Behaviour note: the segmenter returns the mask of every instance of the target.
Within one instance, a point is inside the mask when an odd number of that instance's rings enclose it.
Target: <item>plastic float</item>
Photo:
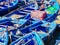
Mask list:
[[[44,20],[46,17],[46,12],[45,11],[41,11],[35,10],[36,11],[32,11],[31,14],[31,18],[36,18],[42,20]]]
[[[2,16],[12,10],[16,8],[18,3],[18,0],[8,0],[4,1],[4,0],[3,1],[1,0],[0,5],[0,16]],[[2,13],[3,12],[5,13]]]

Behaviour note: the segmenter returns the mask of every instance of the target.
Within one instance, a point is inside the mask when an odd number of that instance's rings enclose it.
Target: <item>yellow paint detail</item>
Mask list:
[[[23,17],[23,16],[16,14],[14,14],[10,17],[13,18],[18,18]]]

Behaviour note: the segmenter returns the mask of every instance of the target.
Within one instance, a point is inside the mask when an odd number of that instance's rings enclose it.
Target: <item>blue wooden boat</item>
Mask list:
[[[57,24],[53,22],[49,23],[50,22],[44,22],[43,20],[44,24],[42,24],[43,26],[44,27],[40,29],[43,29],[40,34],[39,31],[37,32],[42,39],[45,40],[49,38],[49,37],[52,38],[56,30],[55,31]],[[45,30],[43,28],[46,27],[48,28],[45,28],[47,32],[42,31]],[[50,26],[47,26],[48,25]],[[38,27],[38,29],[39,29],[39,28]]]
[[[52,2],[55,2],[53,6],[47,7],[45,10],[46,12],[50,12],[48,13],[47,13],[46,18],[43,20],[47,21],[51,21],[50,22],[54,20],[55,20],[55,16],[56,17],[59,10],[59,5],[57,1],[56,0],[52,0]],[[37,10],[39,8],[34,9],[34,7],[31,7],[31,9],[28,5],[28,7],[26,7],[22,9],[21,8],[18,12],[23,15],[24,14],[29,13],[33,10]],[[56,7],[55,8],[55,6],[56,6]],[[53,17],[54,17],[54,18],[53,18]]]
[[[49,19],[47,20],[54,21],[58,13],[59,9],[59,5],[57,1],[58,0],[51,0],[56,3],[52,6],[56,9],[51,9],[55,11],[51,11],[50,9],[50,12],[54,12],[50,15],[49,13],[47,16],[49,17],[45,19],[45,20]],[[48,8],[49,8],[49,7],[48,6]],[[47,9],[46,8],[46,10],[47,10]],[[48,15],[49,15],[50,16],[48,16]],[[54,17],[54,18],[53,19],[53,17]]]
[[[6,15],[5,17],[11,17],[11,16],[18,15],[19,17],[23,17],[26,16],[28,13],[31,13],[31,10],[35,10],[35,8],[32,8],[33,6],[30,6],[33,5],[33,3],[26,6],[25,7],[23,7],[23,9],[19,9],[11,13]],[[30,7],[30,8],[29,7]],[[37,9],[37,8],[36,9]],[[24,10],[23,10],[24,9]],[[20,15],[20,16],[19,15]]]
[[[1,17],[0,23],[1,22],[0,24],[5,25],[13,26],[15,24],[19,24],[21,26],[26,25],[24,24],[28,24],[25,22],[28,22],[30,18],[30,14],[28,14],[25,16],[22,15],[22,17],[16,18],[17,17],[13,18],[12,19],[11,15],[8,17]],[[14,15],[13,13],[12,15]],[[16,13],[16,15],[17,15],[17,14]],[[23,23],[22,24],[22,22],[23,22]]]
[[[10,11],[16,8],[17,8],[18,0],[13,0],[15,1],[8,3],[10,4],[0,5],[0,16],[4,16],[3,15],[8,13]],[[6,0],[6,2],[10,2],[8,1]],[[2,3],[2,0],[1,1]],[[3,12],[5,13],[2,13]]]
[[[57,1],[56,0],[52,0],[53,3],[54,1],[54,5],[52,6],[48,6],[50,7],[45,8],[45,11],[49,13],[46,14],[46,18],[43,20],[51,22],[55,20],[55,16],[56,17],[59,10],[59,5]],[[34,10],[38,10],[38,8],[36,7],[34,7],[34,3],[28,5],[24,7],[22,7],[24,8],[19,10],[19,8],[17,11],[13,12],[10,14],[8,14],[7,17],[10,15],[11,17],[12,13],[15,13],[16,13],[20,15],[24,15],[24,16],[28,14],[26,13],[30,13],[31,15],[31,11]],[[55,8],[55,6],[56,6],[56,7]],[[53,17],[54,17],[54,18],[53,19]]]
[[[0,24],[3,24],[12,20],[9,18],[9,19],[6,17],[0,17]]]
[[[29,31],[27,31],[26,30],[28,30],[30,28],[30,30],[31,28],[30,33],[33,28],[34,29],[36,30],[34,31],[38,31],[37,32],[42,39],[44,40],[48,39],[48,36],[52,37],[53,33],[57,30],[55,30],[57,25],[55,24],[57,23],[51,22],[51,23],[44,21],[43,21],[39,23],[39,21],[36,21],[35,24],[32,20],[33,24],[32,25],[31,24],[29,28],[29,25],[28,28],[24,29],[23,29],[24,31],[25,29],[25,34],[27,32]],[[47,26],[48,23],[49,26]],[[41,33],[38,32],[41,31]],[[41,25],[41,26],[40,27],[40,25]],[[24,34],[24,32],[22,31],[23,32]],[[44,34],[43,35],[43,33],[44,33]]]
[[[19,27],[19,28],[17,28],[17,30],[15,31],[12,30],[12,40],[14,41],[15,40],[18,39],[19,37],[22,37],[24,34],[27,34],[30,33],[30,32],[35,31],[37,32],[41,39],[46,40],[48,39],[48,36],[52,37],[53,33],[55,32],[56,27],[57,26],[56,23],[53,22],[50,23],[45,21],[41,21],[37,19],[33,19],[32,21],[30,20],[30,23],[29,24],[22,27],[21,28]],[[19,32],[19,34],[17,34]],[[13,39],[15,37],[15,39]],[[17,32],[17,31],[19,31]],[[21,35],[23,35],[21,36]]]
[[[7,28],[2,25],[0,25],[0,45],[7,45],[8,43],[8,38],[9,40],[8,35]]]
[[[44,45],[43,41],[42,41],[36,32],[32,32],[32,33],[27,34],[21,38],[18,39],[10,44],[11,45],[23,45],[21,44],[26,45]]]
[[[10,22],[13,20],[16,20],[8,17],[0,17],[0,25],[5,23]]]
[[[54,20],[54,18],[57,16],[56,14],[57,14],[58,10],[59,10],[59,6],[58,3],[55,0],[53,0],[55,3],[54,6],[49,7],[52,8],[52,10],[54,10],[54,12],[53,13],[48,13],[47,16],[44,20],[39,20],[39,19],[33,18],[31,19],[31,15],[27,15],[29,13],[30,14],[32,10],[37,10],[37,8],[35,9],[35,8],[33,8],[34,6],[32,6],[31,5],[24,8],[24,9],[21,9],[11,13],[12,14],[6,15],[6,17],[10,17],[11,18],[11,16],[13,16],[15,14],[15,15],[18,15],[22,17],[19,17],[20,19],[19,19],[20,22],[17,21],[17,20],[15,20],[12,22],[13,24],[18,24],[21,25],[22,27],[18,27],[16,30],[14,29],[9,31],[13,33],[11,34],[11,39],[13,42],[12,45],[13,45],[19,41],[20,41],[21,37],[23,37],[22,39],[24,38],[24,34],[28,34],[28,33],[31,33],[33,31],[37,32],[37,34],[39,35],[39,37],[44,40],[48,39],[48,36],[50,36],[50,39],[55,31],[55,29],[57,25],[56,25],[56,23],[53,22],[50,22]],[[51,12],[48,6],[48,8],[46,8],[46,11],[50,11]],[[19,32],[19,34],[17,34],[17,31]],[[56,8],[55,6],[57,6]],[[23,19],[21,19],[23,17]],[[48,22],[48,21],[50,21]],[[22,23],[22,22],[24,22]],[[31,7],[30,6],[31,6]],[[48,10],[49,9],[49,10]],[[55,9],[55,10],[54,10]],[[54,18],[53,17],[54,17]],[[26,23],[27,23],[27,24]],[[17,40],[17,41],[16,41]]]
[[[40,24],[40,22],[38,22],[36,25],[32,25],[32,27],[27,26],[27,28],[24,28],[24,29],[22,27],[20,31],[22,31],[23,33],[25,33],[29,31],[30,32],[29,30],[33,30],[28,28],[34,28],[34,26],[36,26],[39,27],[40,25],[37,25],[37,24]],[[24,15],[24,13],[28,12],[30,9],[28,11],[24,11],[24,10],[23,11],[20,11],[20,13],[16,12],[14,12],[25,16],[26,14]],[[44,30],[45,29],[45,27],[43,27],[44,29],[43,29],[44,31],[43,31],[45,34],[46,30]],[[49,31],[50,33],[47,33],[50,34],[51,33],[50,31],[51,31],[50,28]],[[55,27],[51,30],[54,31]],[[48,35],[46,33],[44,37]],[[55,26],[57,25],[54,23]],[[7,15],[9,17],[9,15]],[[34,23],[34,21],[32,21]],[[46,24],[47,22],[45,22]],[[24,32],[24,30],[26,31]],[[21,12],[23,12],[21,13]],[[51,26],[53,26],[51,25]],[[30,12],[29,12],[30,13]],[[14,13],[13,13],[14,14]],[[43,22],[44,22],[44,21]],[[28,30],[28,31],[27,30]],[[45,38],[44,39],[45,39]]]

